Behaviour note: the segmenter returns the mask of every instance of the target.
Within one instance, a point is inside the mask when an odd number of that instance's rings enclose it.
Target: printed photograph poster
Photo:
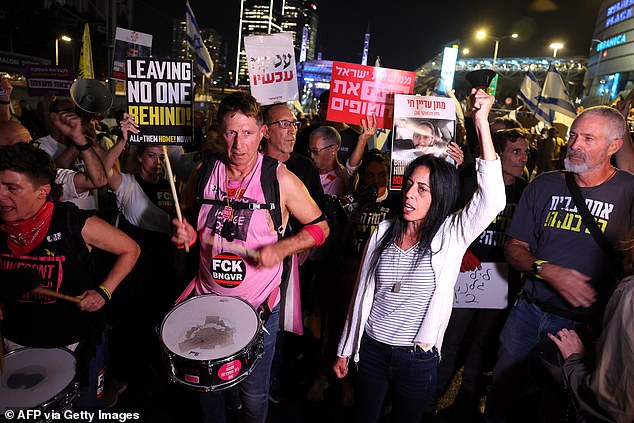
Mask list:
[[[330,95],[327,114],[327,120],[335,122],[342,122],[356,125],[360,125],[361,119],[370,114],[376,114],[378,128],[387,129],[392,129],[394,113],[394,94],[409,94],[413,92],[416,76],[415,72],[405,71],[340,62],[334,61],[332,67],[332,76],[330,86]]]
[[[126,76],[125,66],[127,57],[151,57],[152,42],[153,36],[150,34],[138,32],[131,30],[117,27],[115,34],[114,58],[113,63],[112,78],[120,81],[124,81]]]
[[[42,65],[27,65],[24,72],[27,82],[28,92],[29,96],[70,96],[70,87],[74,80],[74,71],[72,67],[68,66]]]
[[[192,60],[146,58],[127,58],[126,63],[126,80],[127,112],[134,116],[139,126],[140,134],[130,134],[129,143],[149,143],[171,145],[178,145],[189,144],[193,142],[193,106],[194,95],[193,74],[193,64]]]
[[[481,262],[481,269],[459,273],[454,289],[454,299],[453,308],[472,308],[503,309],[508,306],[508,263]]]
[[[299,98],[297,78],[297,72],[292,35],[289,31],[267,35],[259,35],[244,37],[244,42],[247,60],[251,93],[261,105],[265,105],[296,100]]]
[[[393,137],[391,156],[390,189],[398,190],[402,187],[404,171],[408,164],[416,158],[425,154],[432,154],[437,157],[445,158],[449,161],[453,160],[447,154],[447,145],[455,138],[455,103],[452,98],[396,94],[394,98],[394,124],[392,133]]]

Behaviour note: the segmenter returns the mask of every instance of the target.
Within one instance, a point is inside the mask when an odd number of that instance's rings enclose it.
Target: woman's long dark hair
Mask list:
[[[430,172],[430,187],[432,199],[429,211],[423,222],[420,238],[418,242],[418,250],[419,258],[423,256],[427,251],[431,251],[431,242],[442,224],[455,208],[455,204],[458,197],[458,182],[457,171],[454,165],[432,155],[424,155],[417,158],[409,164],[404,173],[401,191],[401,199],[403,200],[409,187],[408,182],[415,169],[420,166],[427,167]],[[380,257],[383,252],[390,244],[395,243],[401,239],[405,231],[407,224],[403,217],[403,210],[401,205],[391,225],[380,239],[377,247],[372,255],[370,263],[370,271],[375,272]]]

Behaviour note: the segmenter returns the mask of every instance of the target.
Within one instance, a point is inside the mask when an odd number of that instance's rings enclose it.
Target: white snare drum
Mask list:
[[[235,385],[248,376],[263,353],[262,323],[256,312],[250,304],[239,298],[210,295],[203,295],[184,301],[169,312],[162,322],[161,331],[161,340],[169,362],[172,381],[179,383],[189,388],[200,391],[214,391],[228,388]]]
[[[72,352],[63,348],[22,348],[10,352],[4,356],[4,370],[1,377],[0,388],[0,414],[4,415],[5,410],[33,409],[41,411],[40,417],[44,418],[44,412],[65,410],[70,409],[73,401],[77,396],[79,392],[78,384],[75,379],[76,371],[76,359]]]

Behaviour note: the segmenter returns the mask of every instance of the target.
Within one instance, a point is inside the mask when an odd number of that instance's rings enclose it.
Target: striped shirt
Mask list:
[[[431,254],[427,253],[420,258],[418,244],[403,252],[396,244],[390,244],[382,254],[378,262],[375,278],[376,284],[373,303],[365,329],[366,333],[375,340],[394,346],[411,346],[426,314],[433,293],[435,289],[435,277],[431,264]]]

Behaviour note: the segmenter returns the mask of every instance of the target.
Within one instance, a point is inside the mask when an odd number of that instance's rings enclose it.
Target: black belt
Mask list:
[[[542,302],[536,299],[529,298],[524,292],[522,296],[527,302],[536,306],[542,311],[551,314],[564,318],[578,322],[587,322],[595,317],[591,315],[586,315],[582,314],[569,310],[560,309],[547,303]]]

